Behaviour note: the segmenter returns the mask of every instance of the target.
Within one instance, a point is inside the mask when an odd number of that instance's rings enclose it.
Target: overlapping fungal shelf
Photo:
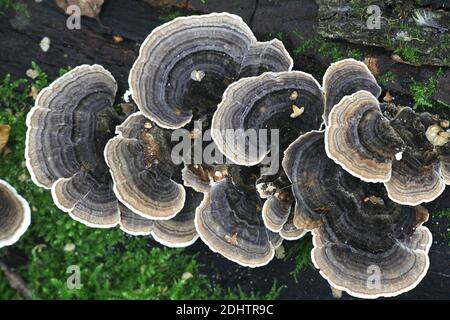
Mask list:
[[[29,227],[31,219],[31,211],[28,202],[21,196],[17,192],[8,182],[0,179],[0,248],[12,245],[17,242],[27,229]]]
[[[369,182],[383,182],[391,199],[399,203],[407,205],[416,205],[436,199],[445,189],[445,179],[442,175],[441,167],[445,167],[445,160],[443,164],[439,159],[440,152],[436,149],[436,144],[428,139],[426,133],[429,127],[439,126],[439,119],[427,114],[418,114],[408,107],[399,107],[384,114],[376,98],[364,89],[342,99],[331,111],[329,117],[329,125],[326,130],[326,149],[328,156],[356,177]],[[448,135],[444,140],[447,144]]]
[[[267,71],[289,71],[294,63],[280,41],[275,39],[268,42],[258,42],[250,29],[239,16],[226,13],[211,13],[213,14],[177,18],[153,30],[141,46],[139,55],[130,72],[129,83],[133,99],[143,114],[163,128],[174,129],[187,125],[193,117],[197,119],[212,113],[228,85],[242,77],[257,75]]]
[[[380,87],[364,63],[351,59],[337,62],[328,68],[321,84],[310,75],[300,71],[291,71],[293,61],[280,41],[259,42],[240,17],[225,12],[176,19],[157,28],[146,38],[129,76],[131,95],[139,110],[125,119],[117,114],[112,107],[116,98],[117,85],[112,75],[101,66],[82,65],[70,71],[41,92],[27,118],[26,163],[33,180],[37,185],[51,190],[56,205],[75,219],[89,226],[102,228],[119,226],[124,232],[138,236],[150,236],[163,245],[174,247],[185,247],[200,239],[213,251],[243,266],[258,267],[269,263],[283,240],[297,240],[310,231],[313,236],[312,258],[315,266],[331,286],[357,297],[370,298],[395,296],[414,288],[426,274],[429,266],[428,252],[432,241],[431,233],[422,224],[428,219],[428,212],[418,204],[435,200],[450,182],[450,151],[448,123],[433,114],[415,112],[411,108],[379,103]],[[170,139],[174,129],[185,127],[195,136],[192,120],[203,120],[203,129],[212,128],[212,142],[231,163],[174,163],[171,154],[174,144]],[[250,130],[277,129],[281,135],[276,150],[267,149],[265,153],[250,153],[250,145],[230,143],[226,138],[227,130]],[[15,230],[23,230],[27,210],[23,202],[10,199],[5,216],[0,215],[0,244],[3,236],[14,239]],[[282,166],[269,175],[262,175],[261,170],[271,156],[273,161],[282,160]],[[368,269],[381,271],[381,278],[374,283],[368,283]]]
[[[314,248],[312,254],[314,265],[334,288],[346,291],[353,296],[371,298],[395,296],[416,286],[425,275],[429,266],[428,251],[431,245],[432,237],[427,228],[421,225],[428,219],[428,214],[423,214],[424,207],[416,208],[395,203],[388,196],[382,183],[369,183],[352,176],[328,158],[325,152],[324,131],[313,131],[299,137],[286,151],[283,165],[292,184],[293,193],[296,199],[295,222],[301,228],[312,228]],[[380,271],[380,282],[370,283],[371,269]]]
[[[27,167],[35,184],[51,190],[53,198],[58,207],[86,225],[98,227],[109,227],[117,225],[120,219],[119,205],[113,191],[113,185],[103,155],[103,149],[109,138],[113,135],[115,126],[122,121],[112,107],[117,89],[116,81],[110,73],[99,65],[83,65],[73,69],[55,81],[48,87],[42,90],[36,100],[35,105],[28,114],[26,122],[28,128],[27,133],[25,157]]]

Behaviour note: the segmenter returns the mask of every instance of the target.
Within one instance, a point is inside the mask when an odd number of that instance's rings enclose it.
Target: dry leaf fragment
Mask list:
[[[234,233],[234,234],[230,236],[228,235],[225,236],[225,240],[230,244],[236,246],[238,244],[237,233]]]
[[[300,107],[300,109],[298,106],[294,105],[292,105],[292,111],[293,111],[290,116],[292,118],[296,118],[300,116],[304,113],[304,107]]]
[[[393,98],[389,91],[388,90],[383,98],[384,101],[387,102],[392,102]]]
[[[71,12],[67,13],[67,8],[70,6],[75,5],[79,7],[81,16],[85,16],[89,17],[94,18],[98,16],[101,10],[101,8],[104,2],[104,0],[56,0],[56,4],[62,9],[63,9],[66,14],[70,13]]]
[[[11,127],[8,125],[0,125],[0,153],[1,155],[4,151],[7,144],[9,140],[10,132]]]

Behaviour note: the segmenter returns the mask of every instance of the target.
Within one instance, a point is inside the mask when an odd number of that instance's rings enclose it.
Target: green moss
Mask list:
[[[12,80],[9,75],[0,81],[0,124],[9,124],[11,128],[9,145],[12,152],[6,155],[0,156],[0,177],[13,185],[22,196],[28,200],[32,209],[32,222],[29,229],[14,247],[29,260],[17,270],[31,290],[34,298],[39,299],[275,299],[282,288],[274,282],[272,289],[266,294],[244,292],[240,287],[226,288],[211,284],[208,278],[202,275],[202,267],[194,256],[186,253],[181,249],[164,248],[150,245],[148,237],[134,237],[128,236],[118,229],[91,229],[73,220],[54,205],[50,192],[33,184],[25,167],[24,154],[26,127],[25,123],[26,115],[33,103],[33,99],[28,94],[32,87],[41,88],[48,84],[47,76],[34,63],[32,68],[38,71],[38,77],[32,81],[28,79]],[[3,272],[0,271],[0,299],[8,299],[19,298],[17,293],[10,288]],[[81,289],[69,289],[67,281],[72,274],[67,272],[70,266],[78,266],[80,271]],[[69,244],[74,245],[74,250],[69,252],[64,248]],[[9,250],[0,250],[0,258],[6,254]],[[182,275],[187,272],[193,275],[188,279]],[[61,74],[69,70],[66,68],[61,70]]]
[[[318,35],[308,39],[303,38],[299,33],[295,32],[293,33],[300,39],[300,43],[294,50],[294,55],[302,55],[306,54],[310,52],[316,52],[321,55],[329,58],[334,62],[347,58],[353,58],[357,60],[362,60],[363,56],[362,52],[357,49],[351,49],[340,46],[335,42],[326,39]]]
[[[284,37],[284,36],[283,32],[279,31],[281,32],[272,32],[268,34],[267,39],[268,40],[277,39],[281,41],[283,41]]]
[[[430,78],[426,83],[414,81],[413,79],[410,86],[410,90],[414,100],[413,108],[415,109],[420,107],[422,108],[433,107],[433,102],[432,97],[435,93],[437,88],[438,82],[437,78]]]
[[[164,21],[170,21],[176,18],[184,15],[184,12],[180,9],[172,7],[164,7],[162,8],[161,9],[161,13],[160,18]]]
[[[5,14],[1,11],[1,9],[10,10],[11,10],[17,13],[26,17],[30,17],[30,15],[25,5],[21,3],[19,3],[15,0],[0,0],[0,16],[1,15]]]
[[[350,4],[350,11],[349,11],[351,15],[361,17],[361,18],[367,16],[367,8],[370,4],[367,3],[367,1],[355,0],[351,0],[349,4]]]
[[[308,267],[312,266],[311,257],[311,251],[313,247],[311,237],[308,233],[308,235],[296,242],[292,244],[292,245],[287,251],[285,259],[289,259],[294,258],[295,263],[295,267],[291,274],[294,278],[297,283],[301,271]]]
[[[385,73],[384,74],[379,76],[378,79],[379,83],[385,86],[386,86],[390,83],[394,82],[396,79],[396,74],[391,71],[389,71]]]
[[[420,63],[421,53],[420,49],[413,47],[404,46],[398,48],[394,50],[394,53],[398,54],[403,60],[414,64],[418,64]]]

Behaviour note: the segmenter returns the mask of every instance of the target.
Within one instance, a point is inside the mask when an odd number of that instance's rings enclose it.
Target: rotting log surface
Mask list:
[[[241,15],[258,36],[280,32],[285,34],[283,40],[291,53],[301,40],[291,32],[296,30],[302,37],[306,38],[312,35],[317,24],[318,8],[313,0],[301,1],[285,0],[281,1],[257,0],[243,1],[229,1],[209,0],[205,3],[199,0],[120,0],[106,1],[100,16],[101,24],[94,19],[82,18],[82,29],[70,31],[66,27],[66,15],[51,1],[36,2],[31,0],[26,0],[26,4],[31,15],[28,20],[18,19],[14,15],[0,16],[0,39],[4,47],[0,52],[0,79],[10,72],[14,78],[23,78],[32,61],[36,61],[53,80],[58,74],[58,70],[62,67],[96,63],[101,64],[113,73],[119,84],[119,95],[128,88],[127,82],[128,72],[138,53],[139,45],[154,28],[164,22],[161,10],[148,4],[178,5],[185,13],[227,11]],[[300,273],[299,282],[295,283],[290,273],[294,266],[293,260],[275,260],[265,267],[254,269],[240,267],[211,252],[200,240],[186,251],[200,254],[198,259],[207,266],[203,271],[215,281],[230,287],[240,286],[247,291],[266,292],[270,287],[275,276],[279,284],[288,285],[282,292],[280,298],[303,299],[332,298],[327,282],[312,268],[308,268]],[[400,299],[413,298],[422,299],[447,298],[450,290],[450,275],[448,269],[448,263],[450,256],[447,240],[436,235],[447,232],[445,222],[442,218],[432,217],[427,225],[436,237],[430,252],[431,264],[429,273],[416,289],[400,296]],[[437,69],[430,66],[419,67],[395,62],[390,59],[390,53],[379,49],[360,47],[364,54],[371,55],[379,59],[380,73],[391,71],[400,76],[398,80],[390,84],[391,93],[408,94],[408,79],[412,77],[419,81],[425,81],[436,74]],[[314,54],[296,57],[296,69],[309,71],[320,80],[321,74],[316,71],[327,67],[328,61]],[[435,96],[449,104],[450,71],[447,67],[439,80],[439,87]],[[442,208],[450,207],[450,188],[443,195],[428,207],[433,211]],[[45,54],[40,48],[39,43],[45,35],[51,39],[50,49]],[[115,34],[122,36],[124,41],[115,44],[113,37]]]

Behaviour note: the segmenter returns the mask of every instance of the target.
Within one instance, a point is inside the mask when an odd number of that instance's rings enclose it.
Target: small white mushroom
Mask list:
[[[200,70],[193,70],[190,76],[192,80],[199,82],[201,82],[205,75],[205,72]]]
[[[27,77],[32,78],[30,79],[34,79],[37,78],[39,74],[37,70],[32,69],[28,69],[26,72]]]
[[[50,46],[50,44],[51,42],[49,37],[45,37],[41,40],[40,45],[40,47],[43,52],[47,52],[49,50]]]

